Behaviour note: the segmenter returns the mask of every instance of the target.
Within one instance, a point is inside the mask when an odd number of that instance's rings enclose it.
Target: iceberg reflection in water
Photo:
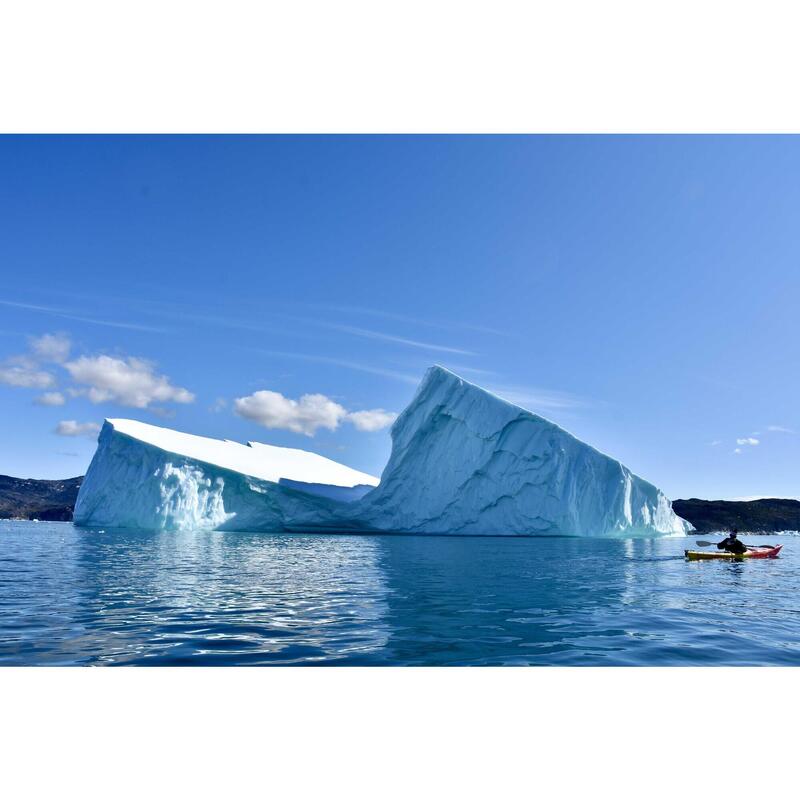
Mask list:
[[[686,538],[639,539],[320,535],[279,533],[91,531],[63,523],[0,523],[0,664],[307,665],[597,665],[800,664],[800,558],[794,537],[785,536],[782,558],[761,562],[687,562],[683,557]]]
[[[21,560],[0,558],[0,593],[4,607],[15,604],[20,630],[10,630],[5,612],[0,619],[0,663],[86,664],[91,663],[172,665],[191,664],[294,664],[348,660],[385,646],[388,634],[381,621],[385,613],[385,590],[377,563],[377,540],[330,536],[204,532],[85,531],[66,524],[0,523],[3,543],[7,546],[22,530],[34,528],[34,535],[27,535]]]

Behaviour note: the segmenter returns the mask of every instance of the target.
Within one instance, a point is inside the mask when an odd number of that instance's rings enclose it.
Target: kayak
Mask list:
[[[773,558],[777,557],[783,545],[775,546],[761,546],[749,549],[745,553],[739,554],[722,551],[699,551],[685,550],[685,555],[688,560],[703,560],[720,559],[735,560],[751,558],[761,559],[766,558]]]

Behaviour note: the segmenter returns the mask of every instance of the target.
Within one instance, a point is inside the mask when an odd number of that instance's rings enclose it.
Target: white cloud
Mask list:
[[[17,356],[8,359],[0,365],[0,383],[16,387],[25,388],[46,389],[55,385],[56,379],[51,373],[41,369],[36,362],[24,356]]]
[[[85,394],[92,403],[111,401],[127,406],[138,408],[147,408],[152,402],[165,402],[190,403],[194,401],[194,395],[185,388],[173,386],[167,376],[155,374],[153,364],[143,359],[132,357],[126,359],[102,355],[93,357],[85,356],[63,364],[76,383],[87,385],[88,389],[76,390],[80,394]]]
[[[734,449],[733,453],[736,454],[741,454],[742,450],[738,447]]]
[[[261,390],[251,395],[234,399],[234,410],[236,414],[259,424],[267,428],[288,430],[313,437],[318,428],[336,429],[347,413],[343,407],[322,394],[305,394],[298,400],[292,400],[275,391]]]
[[[743,438],[737,438],[736,441],[737,445],[742,445],[755,446],[759,445],[759,439],[751,437],[745,437]]]
[[[71,347],[71,340],[66,334],[60,333],[54,334],[45,334],[39,337],[31,337],[30,342],[31,349],[39,361],[45,361],[57,363],[63,363],[68,358]]]
[[[386,411],[382,409],[376,409],[372,410],[368,410],[352,412],[347,415],[347,420],[353,424],[357,430],[371,432],[380,430],[392,424],[397,417],[396,413]]]
[[[767,425],[767,430],[771,432],[778,432],[794,434],[795,432],[794,430],[787,427],[776,425]]]
[[[209,408],[210,411],[214,413],[218,413],[226,408],[228,404],[226,398],[218,397],[215,401]]]
[[[58,423],[54,433],[63,436],[75,437],[80,436],[86,436],[90,438],[95,438],[96,434],[100,431],[100,425],[92,422],[79,423],[74,420],[66,420]]]
[[[233,405],[235,414],[271,429],[283,429],[309,436],[313,436],[320,427],[333,431],[343,422],[348,421],[361,431],[377,431],[392,423],[397,415],[382,409],[349,412],[341,405],[322,394],[306,394],[295,400],[286,397],[280,393],[267,390],[260,390],[248,396],[235,399]]]
[[[710,442],[710,446],[714,447],[719,445],[722,443],[721,440],[715,440]]]
[[[41,337],[34,337],[30,339],[31,354],[26,354],[13,356],[0,363],[0,383],[21,388],[47,389],[56,385],[56,379],[54,375],[41,367],[41,361],[55,361],[60,354],[65,354],[63,334],[46,334]]]
[[[48,406],[60,406],[64,405],[66,401],[63,394],[60,392],[54,391],[56,392],[47,392],[41,395],[34,401],[37,405]]]

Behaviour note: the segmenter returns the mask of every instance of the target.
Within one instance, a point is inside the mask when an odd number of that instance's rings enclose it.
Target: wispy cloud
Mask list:
[[[172,419],[176,416],[176,412],[174,408],[168,408],[155,406],[151,406],[147,410],[155,416],[161,419],[168,420]]]
[[[56,361],[64,352],[64,342],[55,335],[46,335],[42,337],[29,339],[29,353],[11,356],[0,362],[0,383],[19,388],[48,389],[56,386],[56,378],[54,374],[42,367],[41,361]]]
[[[741,437],[736,439],[737,447],[733,450],[733,454],[740,454],[743,452],[743,448],[748,447],[754,447],[760,445],[760,440],[752,436],[747,437]]]
[[[55,376],[49,372],[40,368],[36,362],[25,356],[14,356],[0,363],[0,383],[19,388],[27,388],[44,389],[53,387],[56,383]]]
[[[68,335],[63,333],[54,333],[30,338],[30,346],[32,351],[39,360],[54,363],[62,363],[68,358],[72,344]]]
[[[38,305],[0,300],[0,305],[28,310],[52,315],[65,319],[109,327],[157,333],[167,333],[167,329],[146,325],[100,319],[88,317],[73,313],[69,310]]]
[[[415,317],[396,313],[376,308],[368,308],[355,306],[323,305],[315,306],[346,314],[357,314],[395,321],[413,325],[422,326],[442,330],[468,330],[502,336],[510,336],[507,332],[491,327],[462,323],[427,320]]]
[[[459,375],[475,375],[482,378],[499,374],[495,371],[458,364],[453,364],[445,361],[442,365],[451,371]]]
[[[328,364],[335,366],[385,377],[412,385],[417,385],[421,378],[421,374],[415,375],[396,371],[357,362],[335,358],[291,352],[274,351],[251,348],[252,352],[257,352],[267,356],[299,360]]]
[[[351,335],[374,340],[381,341],[437,352],[468,356],[476,355],[474,352],[456,347],[423,341],[358,327],[314,320],[305,320],[317,325]]]
[[[715,447],[721,444],[723,442],[720,440],[714,440],[709,443],[710,446]]]
[[[534,387],[499,385],[488,385],[487,389],[498,396],[512,403],[533,411],[538,409],[557,410],[584,408],[591,404],[587,400],[571,393]]]
[[[33,401],[38,405],[52,407],[64,405],[66,401],[63,394],[60,392],[55,391],[53,392],[45,392]]]
[[[776,425],[767,425],[767,431],[772,432],[778,432],[782,433],[795,434],[796,431],[787,427]]]
[[[72,437],[85,436],[89,438],[94,438],[100,430],[100,425],[93,422],[80,423],[74,420],[66,420],[58,423],[54,432],[58,435]]]
[[[181,318],[202,324],[207,324],[215,326],[264,333],[273,331],[274,329],[259,323],[250,322],[240,318],[228,317],[218,315],[187,313],[179,311]]]

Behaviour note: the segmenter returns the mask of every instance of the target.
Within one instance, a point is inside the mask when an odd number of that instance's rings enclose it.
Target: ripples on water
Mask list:
[[[266,665],[270,664],[409,665],[671,665],[800,663],[800,539],[783,535],[783,556],[776,560],[732,562],[686,562],[681,554],[695,539],[635,540],[314,535],[217,532],[178,533],[80,530],[67,523],[0,522],[0,664]]]

